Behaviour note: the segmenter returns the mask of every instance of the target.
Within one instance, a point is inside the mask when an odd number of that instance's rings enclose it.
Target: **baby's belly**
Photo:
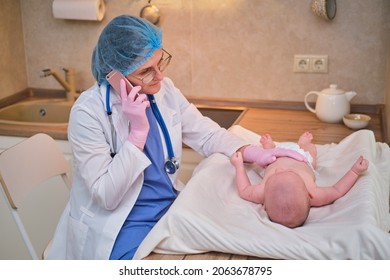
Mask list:
[[[293,170],[302,175],[308,175],[314,178],[314,173],[312,169],[309,165],[308,163],[298,161],[288,157],[279,157],[275,162],[271,164],[267,167],[267,173],[276,170],[276,169],[281,170]]]

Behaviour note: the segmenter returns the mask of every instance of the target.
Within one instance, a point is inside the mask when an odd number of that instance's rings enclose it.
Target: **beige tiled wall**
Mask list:
[[[26,67],[24,46],[22,28],[21,9],[19,1],[9,0],[0,0],[0,78],[0,98],[21,91],[27,87],[27,76]]]
[[[387,53],[390,45],[390,0],[349,0],[337,1],[337,17],[331,22],[327,22],[314,15],[310,9],[310,0],[292,1],[288,0],[155,0],[152,2],[161,9],[161,27],[164,32],[164,46],[174,57],[171,65],[166,72],[185,95],[273,100],[302,101],[305,94],[312,90],[320,90],[335,82],[344,90],[354,90],[359,94],[352,101],[356,103],[376,104],[385,102]],[[90,70],[90,56],[100,32],[110,19],[124,13],[138,15],[147,0],[106,0],[107,14],[102,22],[70,21],[53,18],[51,8],[52,0],[21,0],[21,4],[28,80],[28,86],[43,88],[60,88],[52,77],[39,78],[39,69],[50,68],[59,71],[61,66],[75,67],[77,71],[77,85],[79,89],[87,88],[94,82]],[[299,74],[292,71],[294,54],[329,54],[329,72],[325,74]],[[11,94],[9,90],[0,94]]]

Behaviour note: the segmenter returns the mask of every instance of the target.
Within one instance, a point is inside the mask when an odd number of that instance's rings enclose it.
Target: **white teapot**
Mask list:
[[[338,89],[336,84],[331,84],[329,88],[325,89],[320,92],[312,91],[306,94],[304,100],[305,105],[308,110],[316,114],[319,119],[324,122],[333,123],[337,123],[342,121],[343,116],[350,113],[350,101],[357,93],[353,91],[346,92],[340,89]],[[308,97],[312,95],[317,95],[317,101],[316,99],[315,109],[311,107],[308,103]]]

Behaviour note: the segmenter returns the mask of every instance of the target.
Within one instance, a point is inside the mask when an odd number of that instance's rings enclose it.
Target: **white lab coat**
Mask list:
[[[69,123],[68,136],[73,152],[73,182],[69,202],[58,224],[51,248],[48,252],[47,259],[108,259],[117,235],[124,221],[135,203],[143,183],[143,171],[150,163],[146,155],[127,140],[129,129],[128,121],[122,113],[120,101],[118,96],[112,89],[110,96],[113,121],[117,137],[117,154],[113,159],[110,155],[110,151],[113,147],[111,136],[111,127],[107,116],[105,104],[106,96],[106,86],[95,85],[80,95],[72,109]],[[219,152],[230,156],[239,148],[248,143],[222,128],[208,118],[202,116],[195,106],[189,103],[179,90],[175,87],[170,79],[165,78],[162,82],[161,89],[155,96],[158,105],[169,132],[175,156],[181,162],[183,142],[204,156]],[[176,188],[178,188],[177,172],[169,176]],[[167,159],[167,151],[163,135],[160,130],[165,155]]]

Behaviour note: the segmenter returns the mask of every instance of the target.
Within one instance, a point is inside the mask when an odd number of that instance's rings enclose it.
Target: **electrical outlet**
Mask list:
[[[315,73],[327,73],[328,71],[328,55],[294,55],[294,62],[293,69],[294,67],[294,72]]]
[[[310,60],[308,56],[302,55],[295,55],[294,58],[294,72],[309,72],[310,66]]]
[[[311,72],[326,73],[328,72],[328,56],[326,55],[321,55],[317,56],[312,56],[310,60],[311,64],[310,65]]]

